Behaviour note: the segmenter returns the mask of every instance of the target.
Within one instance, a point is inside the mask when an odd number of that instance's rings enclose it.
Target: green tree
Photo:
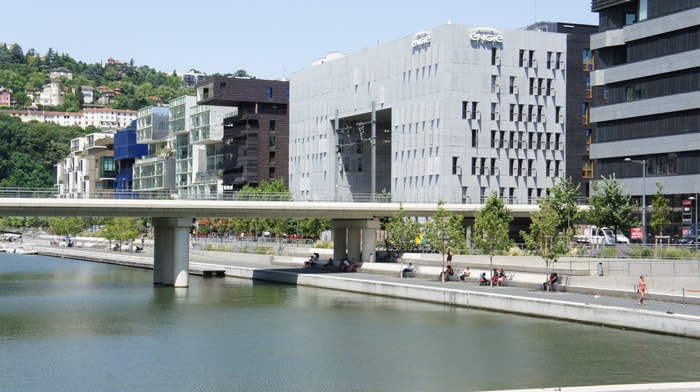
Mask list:
[[[121,252],[123,241],[133,240],[139,237],[142,229],[138,218],[118,217],[105,224],[104,228],[102,230],[102,236],[110,241],[115,240],[119,241],[119,247]]]
[[[393,246],[399,254],[399,258],[402,258],[405,251],[411,250],[415,243],[415,239],[421,232],[419,223],[411,218],[406,216],[405,211],[401,203],[399,211],[390,217],[385,226],[385,229],[387,233],[387,244]]]
[[[671,218],[670,220],[671,210],[668,200],[663,192],[663,186],[657,182],[657,191],[652,201],[652,204],[654,211],[650,219],[650,225],[654,231],[660,235],[671,226]]]
[[[631,196],[623,194],[621,186],[613,174],[609,177],[603,177],[601,181],[596,181],[592,183],[593,192],[590,198],[590,204],[589,209],[585,215],[585,220],[591,224],[601,227],[608,227],[612,229],[615,234],[619,230],[626,231],[635,226],[639,225],[639,221],[632,215],[633,206],[631,203]]]
[[[546,197],[540,201],[540,209],[542,206],[542,202],[546,203],[549,207],[555,211],[558,217],[556,224],[557,231],[565,231],[569,238],[571,235],[571,224],[580,218],[580,212],[576,200],[580,194],[580,184],[574,187],[572,178],[563,179],[550,188]]]
[[[561,219],[558,212],[553,206],[551,202],[546,201],[547,197],[539,203],[540,209],[532,215],[529,232],[521,231],[520,233],[523,238],[528,249],[534,254],[543,258],[548,270],[551,262],[556,262],[560,256],[568,253],[566,229],[563,231],[559,229],[559,224]]]
[[[476,213],[475,218],[475,222],[472,230],[471,239],[474,246],[484,254],[489,254],[490,267],[489,270],[492,270],[493,264],[493,256],[498,252],[507,251],[511,245],[509,230],[510,223],[513,219],[511,211],[506,208],[504,203],[494,191],[485,204],[483,208]]]
[[[462,224],[463,216],[447,211],[444,207],[444,201],[440,200],[436,212],[426,222],[424,235],[426,244],[432,249],[440,251],[443,257],[443,270],[445,267],[445,256],[447,252],[459,249],[463,249],[465,244],[465,231]]]
[[[84,220],[79,217],[57,217],[53,218],[49,218],[48,223],[50,227],[53,234],[59,236],[72,235],[76,235],[80,233],[84,228]]]

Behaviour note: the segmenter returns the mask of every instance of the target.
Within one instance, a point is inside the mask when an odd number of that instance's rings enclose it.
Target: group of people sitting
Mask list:
[[[340,264],[339,267],[339,271],[355,272],[358,266],[353,257],[350,262],[346,256]]]
[[[477,279],[478,285],[490,285],[492,282],[494,286],[502,286],[506,278],[506,274],[503,268],[499,269],[501,270],[493,269],[490,279],[486,276],[486,272],[481,272]],[[448,264],[445,270],[440,273],[439,278],[440,281],[449,281],[451,276],[454,276],[455,272],[452,266]],[[459,276],[459,280],[465,283],[467,282],[467,278],[471,276],[471,272],[470,267],[466,267]]]
[[[340,263],[338,267],[340,271],[355,272],[358,266],[354,258],[350,262],[346,256]],[[320,256],[318,253],[314,253],[311,255],[309,255],[308,259],[305,261],[303,267],[306,268],[312,268],[316,265],[320,264],[319,261]],[[333,258],[329,258],[326,264],[322,264],[322,268],[324,269],[331,266],[334,266],[334,262]]]
[[[313,253],[313,254],[309,256],[309,257],[304,263],[304,268],[311,268],[319,262],[319,257],[320,257],[318,253]]]

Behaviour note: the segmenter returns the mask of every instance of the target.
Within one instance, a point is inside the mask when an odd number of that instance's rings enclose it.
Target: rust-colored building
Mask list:
[[[232,107],[231,114],[224,117],[223,152],[224,156],[223,169],[223,185],[225,193],[237,191],[247,184],[255,186],[264,180],[270,182],[282,178],[287,185],[288,177],[289,147],[289,82],[285,80],[266,80],[243,78],[231,78],[217,77],[196,83],[198,105],[227,106]]]

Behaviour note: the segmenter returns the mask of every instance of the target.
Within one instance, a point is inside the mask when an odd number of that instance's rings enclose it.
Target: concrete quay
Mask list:
[[[631,329],[700,339],[700,305],[692,301],[681,302],[680,297],[669,291],[664,292],[650,283],[650,293],[644,307],[639,307],[632,285],[619,277],[611,277],[610,281],[616,281],[628,289],[613,290],[611,282],[597,293],[594,286],[574,286],[567,283],[558,292],[546,292],[540,289],[545,274],[534,273],[522,282],[517,277],[528,273],[519,271],[514,273],[513,280],[501,287],[478,286],[472,278],[466,283],[456,281],[440,282],[437,277],[441,267],[426,260],[425,263],[414,262],[423,273],[414,278],[402,278],[398,275],[402,265],[394,263],[364,263],[356,273],[340,272],[337,267],[302,269],[304,257],[278,256],[202,251],[192,251],[190,255],[190,269],[193,274],[205,275],[201,271],[224,271],[225,276],[270,281],[383,296],[524,315],[557,319],[625,329]],[[39,254],[117,264],[143,268],[153,268],[152,255],[78,249],[34,246]],[[472,267],[472,277],[482,269]]]

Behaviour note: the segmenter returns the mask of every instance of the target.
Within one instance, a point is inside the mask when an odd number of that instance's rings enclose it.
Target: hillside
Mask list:
[[[194,89],[188,88],[180,77],[157,71],[145,65],[136,67],[133,59],[127,63],[111,59],[105,64],[87,64],[50,49],[43,56],[31,49],[25,53],[19,44],[0,44],[0,88],[5,88],[13,93],[14,106],[0,109],[23,109],[32,107],[31,96],[49,82],[51,71],[63,67],[72,73],[72,78],[61,76],[58,80],[66,101],[61,106],[43,106],[37,103],[33,107],[42,110],[78,112],[83,110],[83,96],[81,90],[83,86],[101,87],[118,93],[107,108],[137,110],[143,107],[169,101],[183,95],[195,95]],[[0,187],[46,188],[55,186],[55,164],[68,155],[71,139],[100,130],[95,128],[64,127],[52,124],[22,123],[19,119],[0,114]],[[216,74],[210,76],[249,76],[243,69],[231,74]],[[98,91],[95,99],[100,97]]]

